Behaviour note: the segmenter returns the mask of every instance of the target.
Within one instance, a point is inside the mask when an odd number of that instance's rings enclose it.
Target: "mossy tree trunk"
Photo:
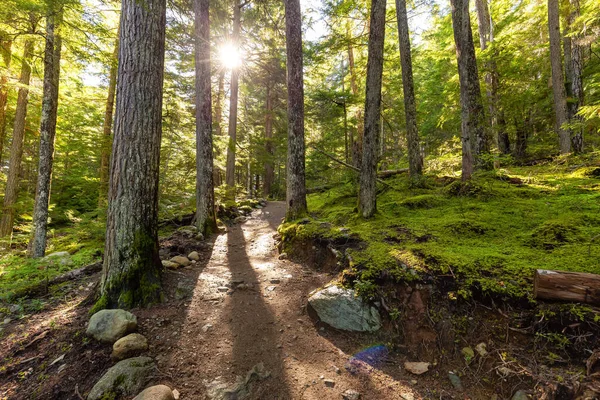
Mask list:
[[[12,234],[15,210],[14,209],[17,199],[23,151],[23,146],[25,130],[25,124],[27,112],[29,91],[29,86],[31,74],[31,68],[30,64],[33,56],[34,42],[32,38],[27,38],[24,45],[19,82],[19,88],[16,107],[12,140],[10,151],[9,167],[5,189],[3,207],[0,222],[0,237],[5,237]]]
[[[349,145],[352,156],[352,165],[360,169],[362,152],[362,140],[364,129],[364,123],[362,109],[359,107],[356,111],[355,115],[356,121],[356,129],[350,134],[349,141]],[[359,97],[359,92],[356,74],[354,51],[352,44],[351,29],[352,26],[350,21],[347,21],[346,32],[348,44],[348,63],[350,78],[350,86],[352,93],[355,98]]]
[[[364,130],[362,148],[362,160],[360,176],[360,183],[358,208],[361,215],[365,218],[373,216],[376,211],[376,186],[380,128],[381,120],[380,116],[381,110],[381,97],[385,28],[386,0],[372,0],[371,5],[368,52],[365,105]]]
[[[227,148],[226,173],[226,183],[230,191],[229,195],[235,196],[235,165],[236,161],[237,129],[238,102],[239,88],[239,67],[237,66],[232,68],[231,74],[230,91],[229,121],[228,128],[229,141]],[[232,36],[233,46],[238,50],[240,43],[241,17],[241,7],[240,0],[235,0],[234,7],[234,14]]]
[[[266,157],[264,167],[265,170],[263,184],[263,194],[266,198],[271,195],[271,190],[274,179],[274,175],[273,158],[274,154],[273,141],[273,90],[271,81],[267,81],[266,86],[265,122],[265,155]]]
[[[212,107],[210,47],[210,33],[209,0],[195,0],[194,6],[195,18],[195,73],[196,107],[196,210],[195,221],[199,231],[206,235],[211,232],[216,231],[216,222],[214,202],[213,171]]]
[[[460,85],[461,124],[462,160],[462,180],[468,180],[472,175],[474,167],[483,167],[482,155],[489,152],[489,145],[485,129],[485,118],[481,95],[475,52],[470,21],[468,0],[451,0],[453,29],[458,63],[458,69]]]
[[[402,78],[404,98],[409,164],[409,174],[412,179],[417,179],[421,177],[422,173],[422,159],[420,155],[420,148],[417,124],[417,116],[413,78],[411,49],[406,4],[406,0],[396,0],[396,5],[400,56],[402,72]]]
[[[0,164],[2,163],[4,144],[6,136],[6,116],[8,101],[8,89],[7,85],[8,81],[8,74],[0,76]],[[12,55],[11,51],[12,49],[12,41],[5,32],[0,32],[0,55],[3,63],[3,67],[8,71],[10,67]]]
[[[287,61],[287,80],[288,102],[287,106],[288,122],[287,182],[286,199],[287,206],[286,219],[292,220],[305,215],[307,211],[305,177],[304,105],[303,68],[301,13],[299,0],[285,0],[286,39]]]
[[[141,2],[134,0],[124,0],[122,4],[120,41],[114,135],[111,161],[105,251],[101,287],[101,297],[95,308],[118,307],[128,308],[158,302],[161,297],[161,264],[158,253],[158,188],[159,170],[164,62],[166,0],[148,0]]]
[[[29,254],[35,258],[43,257],[45,253],[47,235],[48,213],[54,157],[54,148],[57,120],[61,52],[62,46],[61,30],[62,20],[62,10],[51,6],[48,11],[46,33],[46,40],[44,62],[44,75],[42,108],[40,126],[40,138],[39,153],[38,176],[33,217],[33,235],[29,247]]]
[[[571,27],[580,15],[580,9],[579,0],[569,0],[569,11],[566,20],[567,22],[565,31],[564,46],[566,87],[568,120],[573,123],[572,136],[571,134],[572,150],[577,153],[582,153],[584,145],[583,129],[584,123],[583,118],[577,115],[579,108],[584,105],[583,74],[583,55],[582,46],[580,42],[581,36],[578,31],[571,33]]]

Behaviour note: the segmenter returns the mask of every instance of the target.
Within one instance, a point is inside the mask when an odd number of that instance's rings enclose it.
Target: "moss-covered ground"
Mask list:
[[[522,300],[532,300],[534,269],[548,269],[600,273],[600,180],[596,153],[585,157],[563,158],[532,166],[507,166],[491,171],[478,173],[470,183],[462,184],[458,178],[429,173],[417,184],[411,183],[406,175],[398,175],[385,181],[395,189],[385,189],[377,197],[378,213],[367,221],[357,215],[357,186],[350,181],[325,192],[309,195],[308,202],[312,219],[286,224],[280,228],[284,243],[294,237],[325,237],[339,241],[348,238],[358,239],[364,244],[347,250],[353,284],[366,294],[381,282],[447,278],[453,284],[449,296],[469,298],[475,294]]]

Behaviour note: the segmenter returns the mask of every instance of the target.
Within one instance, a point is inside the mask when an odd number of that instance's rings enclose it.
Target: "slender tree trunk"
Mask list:
[[[110,154],[112,145],[112,129],[116,86],[118,61],[119,46],[120,26],[119,26],[111,63],[109,74],[109,84],[105,111],[103,125],[103,131],[101,139],[101,157],[100,171],[99,194],[98,207],[103,209],[106,205],[108,191]]]
[[[376,204],[377,156],[380,125],[383,60],[385,29],[386,0],[372,0],[371,7],[366,85],[364,129],[362,148],[362,158],[358,208],[361,215],[365,218],[373,216],[376,211]]]
[[[8,81],[8,73],[0,78],[0,165],[2,165],[4,146],[6,135],[6,116],[8,101],[8,89],[7,85]],[[0,37],[0,53],[4,66],[7,71],[9,70],[12,56],[11,52],[12,48],[12,40],[4,36],[3,32]]]
[[[565,46],[564,50],[565,58],[565,66],[567,82],[565,86],[569,100],[567,104],[568,120],[577,123],[572,133],[572,148],[574,152],[579,153],[583,151],[584,142],[583,135],[583,119],[577,115],[579,109],[584,103],[584,97],[582,73],[583,69],[583,60],[582,47],[579,42],[580,36],[576,34],[575,36],[565,36]],[[570,0],[570,7],[569,14],[567,18],[567,27],[566,32],[570,35],[571,27],[580,14],[579,0]]]
[[[458,62],[458,69],[460,85],[461,119],[462,159],[462,177],[463,181],[470,179],[475,166],[484,166],[480,155],[489,152],[489,146],[484,127],[485,119],[482,101],[469,14],[469,0],[451,0],[453,28]]]
[[[487,94],[489,105],[489,113],[491,125],[491,129],[496,135],[498,148],[501,154],[508,154],[510,151],[510,143],[508,134],[505,124],[502,124],[503,119],[500,118],[498,109],[499,105],[498,94],[499,75],[495,59],[492,57],[486,64],[486,73],[484,78],[487,84]],[[487,50],[489,43],[494,42],[493,28],[487,0],[475,0],[478,20],[480,43],[481,50]]]
[[[420,148],[417,124],[417,115],[413,79],[411,50],[406,5],[406,0],[396,0],[400,55],[402,71],[402,78],[404,98],[409,164],[409,174],[412,179],[418,179],[422,174],[422,159],[420,155]]]
[[[229,141],[227,149],[226,174],[226,184],[230,190],[234,190],[235,186],[235,172],[236,150],[237,138],[236,140],[237,126],[238,104],[239,80],[239,67],[234,67],[231,72],[230,95],[229,122],[228,129]],[[241,14],[241,7],[240,0],[236,0],[234,6],[234,10],[233,31],[232,36],[233,44],[237,49],[240,44]],[[235,195],[235,192],[230,193]]]
[[[273,143],[273,94],[271,83],[267,81],[266,91],[265,136],[265,148],[266,158],[264,167],[265,169],[265,174],[263,182],[263,195],[266,197],[270,196],[274,177],[273,158],[274,154]]]
[[[292,220],[302,216],[307,212],[305,177],[305,152],[304,129],[304,102],[302,34],[300,0],[284,0],[285,8],[286,31],[287,67],[288,117],[288,142],[287,165],[287,183],[286,198],[287,206],[286,219]]]
[[[122,0],[121,27],[114,134],[110,173],[108,211],[104,260],[101,284],[101,297],[95,308],[112,307],[128,308],[158,302],[161,297],[161,263],[158,252],[158,183],[159,177],[164,61],[166,0]]]
[[[223,103],[224,91],[225,69],[221,69],[219,73],[218,80],[218,87],[215,101],[213,122],[215,133],[218,137],[222,135],[222,107]]]
[[[54,156],[54,146],[56,131],[59,87],[60,65],[62,42],[61,34],[62,16],[62,10],[51,9],[47,17],[46,40],[44,63],[44,76],[42,109],[40,127],[40,139],[38,176],[33,217],[33,234],[29,247],[30,255],[35,258],[43,257],[45,253],[47,234],[48,212]]]
[[[28,100],[30,78],[31,74],[31,62],[33,54],[34,43],[33,39],[29,38],[25,41],[19,82],[20,86],[18,93],[10,155],[9,167],[3,205],[2,215],[0,219],[0,237],[5,237],[12,234],[16,202],[18,193],[19,181],[23,151],[23,147]]]
[[[355,116],[356,120],[356,128],[355,135],[351,135],[350,140],[350,146],[352,154],[352,164],[356,167],[360,167],[361,163],[362,149],[362,140],[364,129],[364,125],[363,114],[361,108],[357,108]],[[350,76],[350,84],[352,93],[354,97],[358,97],[359,93],[355,67],[354,50],[351,41],[351,28],[349,21],[347,26],[348,54],[348,61]]]
[[[217,230],[214,202],[213,173],[212,107],[211,82],[210,41],[210,35],[209,0],[195,0],[195,52],[196,108],[196,225],[201,233],[206,235]]]
[[[548,0],[548,23],[550,47],[550,57],[552,76],[552,86],[555,116],[555,128],[559,138],[559,146],[561,154],[565,154],[571,151],[570,131],[562,126],[567,122],[567,106],[566,97],[563,74],[563,68],[561,48],[560,17],[558,0]]]

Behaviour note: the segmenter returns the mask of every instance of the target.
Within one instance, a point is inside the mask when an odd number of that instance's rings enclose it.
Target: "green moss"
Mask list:
[[[548,221],[535,228],[526,242],[530,246],[536,248],[547,250],[552,250],[558,247],[563,246],[576,240],[579,229],[567,221]]]
[[[426,194],[427,195],[421,195],[412,197],[405,200],[401,202],[401,205],[410,209],[433,208],[441,204],[440,199],[438,196]]]
[[[108,298],[106,295],[102,295],[96,302],[89,311],[89,313],[88,313],[90,316],[101,310],[105,309],[109,307],[109,303]]]

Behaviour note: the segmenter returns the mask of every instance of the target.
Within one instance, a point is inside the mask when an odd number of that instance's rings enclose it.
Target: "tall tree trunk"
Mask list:
[[[33,217],[33,234],[29,248],[30,255],[35,258],[43,257],[45,253],[47,234],[48,211],[50,198],[54,153],[54,146],[56,130],[59,88],[60,65],[62,42],[61,34],[62,10],[50,9],[47,18],[45,53],[44,60],[44,75],[42,109],[40,125],[40,140],[39,153],[38,176]]]
[[[8,89],[7,85],[8,81],[8,71],[10,67],[12,55],[11,53],[12,47],[12,40],[4,35],[6,33],[0,33],[0,53],[5,69],[6,67],[7,74],[0,77],[0,165],[2,164],[4,145],[6,134],[6,116],[8,101]]]
[[[16,107],[8,173],[2,212],[0,220],[0,237],[5,237],[12,234],[15,210],[14,209],[18,193],[19,181],[23,151],[23,145],[25,129],[25,124],[28,102],[29,87],[31,72],[31,62],[33,54],[34,43],[33,39],[29,38],[25,41],[19,82],[20,86],[18,93],[17,103]]]
[[[458,64],[460,86],[462,155],[462,177],[463,181],[470,179],[475,166],[483,166],[481,155],[490,151],[484,127],[485,119],[482,101],[469,14],[469,0],[451,0],[453,28]]]
[[[304,129],[304,101],[302,31],[301,23],[302,19],[299,0],[284,0],[285,8],[287,61],[288,123],[287,181],[286,200],[287,206],[286,219],[293,220],[307,213],[305,178],[305,152]]]
[[[122,0],[121,26],[114,135],[111,163],[107,222],[104,261],[101,284],[101,297],[95,308],[112,307],[128,308],[158,302],[161,297],[161,263],[158,252],[158,183],[159,177],[164,61],[166,0]]]
[[[218,87],[214,104],[214,114],[213,123],[214,127],[215,135],[220,136],[222,135],[222,108],[223,104],[224,90],[225,70],[221,69],[219,73],[218,80]]]
[[[580,9],[579,0],[570,0],[569,4],[570,8],[567,18],[567,27],[566,31],[564,52],[565,56],[566,85],[567,95],[569,99],[567,103],[568,120],[576,123],[572,135],[572,148],[574,152],[579,153],[583,151],[584,142],[583,135],[583,119],[577,115],[579,109],[584,103],[584,97],[582,73],[583,69],[583,57],[581,44],[579,43],[580,35],[576,34],[572,37],[566,35],[570,35],[571,27],[580,14]]]
[[[274,155],[273,140],[273,90],[270,81],[267,81],[266,92],[265,123],[265,153],[266,158],[264,167],[265,169],[265,174],[263,182],[263,194],[266,198],[271,195],[272,186],[274,179],[273,156]]]
[[[213,167],[212,108],[210,47],[210,33],[209,0],[195,0],[195,62],[196,106],[196,217],[196,227],[205,235],[217,229],[214,202]]]
[[[548,0],[548,23],[550,47],[550,57],[552,76],[552,86],[555,116],[555,129],[559,137],[559,147],[561,154],[565,154],[571,151],[570,131],[562,126],[567,122],[567,106],[566,97],[563,74],[563,68],[561,48],[560,17],[558,0]]]
[[[235,187],[235,169],[236,149],[237,141],[236,137],[237,129],[238,102],[239,82],[239,67],[234,67],[231,72],[230,93],[229,123],[228,128],[229,141],[227,149],[226,174],[226,183],[229,189],[233,191],[231,194],[235,195],[234,189]],[[234,6],[233,32],[232,33],[233,46],[237,49],[240,45],[241,13],[241,7],[240,0],[236,0]]]
[[[119,46],[120,26],[119,26],[111,63],[109,74],[109,84],[105,111],[103,125],[103,131],[101,139],[101,157],[100,171],[99,194],[98,207],[103,209],[106,205],[107,195],[108,194],[109,174],[110,153],[112,145],[112,130],[117,74]]]
[[[361,215],[365,218],[371,217],[376,211],[376,174],[378,158],[377,154],[379,146],[379,140],[381,104],[381,97],[385,27],[386,0],[372,0],[371,4],[366,85],[364,129],[362,148],[362,160],[360,176],[360,184],[358,208]]]
[[[358,108],[355,115],[356,121],[356,128],[355,135],[351,135],[349,142],[352,154],[352,163],[355,167],[359,168],[361,164],[362,148],[362,140],[364,129],[364,123],[362,109]],[[346,36],[347,34],[348,48],[348,61],[350,76],[350,84],[352,93],[355,98],[359,95],[355,66],[354,52],[351,40],[351,29],[350,22],[348,22]]]
[[[417,117],[413,79],[411,49],[408,25],[406,5],[406,0],[396,0],[396,5],[398,25],[399,45],[402,73],[402,78],[404,98],[409,164],[409,174],[412,179],[418,179],[422,174],[422,159],[420,155],[420,149],[417,125]]]
[[[487,94],[489,105],[489,112],[492,132],[496,134],[498,148],[501,154],[508,154],[510,151],[510,143],[508,134],[505,124],[501,124],[504,120],[499,117],[499,113],[498,88],[499,78],[496,60],[492,57],[486,64],[486,73],[484,78],[487,84]],[[486,50],[491,42],[493,42],[494,38],[491,18],[488,5],[487,0],[476,0],[476,6],[478,21],[480,44],[481,50]]]

